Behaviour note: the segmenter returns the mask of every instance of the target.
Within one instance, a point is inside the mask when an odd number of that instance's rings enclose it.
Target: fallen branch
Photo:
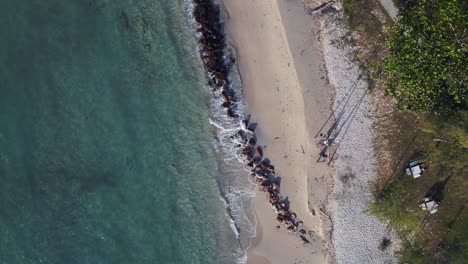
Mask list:
[[[329,4],[335,2],[333,1],[329,1],[327,2],[322,4],[318,6],[313,9],[312,9],[310,13],[312,14],[318,11],[319,11],[329,5]]]

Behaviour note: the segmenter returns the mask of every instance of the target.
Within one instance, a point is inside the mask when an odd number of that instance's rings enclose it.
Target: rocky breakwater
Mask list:
[[[229,75],[232,66],[235,62],[234,56],[226,51],[226,44],[223,26],[220,19],[220,8],[209,0],[194,0],[194,17],[197,23],[196,30],[200,35],[198,40],[198,44],[200,49],[200,55],[205,66],[210,85],[224,101],[220,107],[226,109],[227,115],[231,118],[236,118],[239,116],[236,112],[236,103],[239,101],[235,93],[230,84]]]
[[[280,229],[283,224],[288,232],[296,234],[306,245],[310,241],[305,237],[308,233],[305,228],[300,228],[302,222],[298,217],[294,211],[289,208],[289,201],[280,193],[280,178],[275,173],[275,167],[267,157],[264,157],[264,150],[262,146],[258,145],[255,131],[257,124],[249,122],[250,116],[245,117],[243,113],[238,113],[236,106],[240,101],[235,92],[232,88],[229,76],[232,67],[235,62],[234,56],[227,49],[226,40],[221,19],[220,7],[210,0],[194,0],[194,6],[193,13],[196,23],[196,30],[199,34],[198,41],[201,56],[207,73],[208,83],[212,88],[215,95],[221,97],[223,102],[220,107],[224,108],[228,117],[237,121],[241,124],[240,129],[233,134],[229,138],[236,147],[239,156],[251,173],[252,180],[257,184],[260,191],[266,193],[266,196],[272,208],[276,213],[277,228]]]
[[[257,139],[255,133],[256,123],[249,124],[250,115],[241,120],[242,125],[240,130],[236,134],[231,137],[233,141],[238,142],[237,147],[242,157],[242,160],[250,170],[252,179],[258,186],[260,192],[265,192],[272,209],[276,212],[277,229],[281,229],[282,224],[290,233],[296,233],[305,244],[310,243],[306,236],[309,233],[302,226],[303,222],[298,217],[296,213],[290,208],[288,199],[283,196],[280,191],[281,187],[281,178],[275,174],[275,166],[271,163],[270,159],[264,156],[264,151],[263,146],[257,144]]]

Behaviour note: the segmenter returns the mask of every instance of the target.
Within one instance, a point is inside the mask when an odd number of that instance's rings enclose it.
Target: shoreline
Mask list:
[[[305,127],[304,103],[301,88],[295,75],[294,62],[284,37],[286,35],[280,23],[282,32],[278,35],[272,35],[267,32],[266,36],[280,37],[281,41],[270,41],[273,48],[289,55],[287,61],[280,57],[274,57],[279,60],[274,64],[276,68],[270,68],[279,76],[274,80],[263,73],[268,81],[285,81],[286,88],[290,85],[297,87],[296,91],[284,90],[286,94],[281,96],[285,101],[291,96],[295,97],[295,103],[289,107],[292,112],[287,113],[285,117],[292,120],[295,127],[289,127],[289,124],[281,124],[280,130],[274,130],[283,134],[284,142],[266,145],[265,132],[269,130],[269,124],[276,124],[272,119],[263,119],[260,115],[270,113],[272,109],[266,105],[254,109],[251,104],[248,112],[256,113],[253,119],[254,123],[250,123],[250,115],[245,115],[242,108],[243,104],[242,89],[249,92],[249,81],[244,81],[244,87],[238,89],[230,68],[236,63],[232,52],[228,48],[228,33],[224,34],[224,23],[230,22],[220,19],[225,16],[219,10],[226,5],[217,6],[217,2],[195,0],[194,5],[195,30],[200,34],[198,40],[200,55],[207,73],[209,87],[213,88],[214,108],[225,108],[225,117],[221,118],[221,125],[215,121],[209,121],[220,130],[219,143],[230,143],[227,148],[235,147],[238,160],[248,167],[258,187],[254,201],[254,214],[263,216],[257,218],[257,227],[268,226],[265,230],[261,230],[265,240],[277,242],[277,248],[258,255],[272,257],[279,263],[283,263],[300,258],[305,261],[312,257],[318,262],[326,262],[328,255],[324,245],[325,240],[322,233],[320,211],[324,210],[324,205],[313,204],[308,194],[310,165],[314,157],[313,152],[317,153]],[[273,147],[288,148],[291,153],[293,146],[302,148],[302,153],[295,155],[294,159],[289,159],[286,153],[282,161],[278,151],[269,151]],[[237,202],[237,197],[230,198],[232,194],[229,190],[225,197],[228,206],[227,211],[231,216],[232,201]],[[239,242],[244,246],[245,234],[236,221],[236,231],[240,231]],[[248,64],[238,62],[242,75],[241,81],[248,78],[242,68]],[[282,20],[276,2],[274,7],[276,18]],[[278,114],[286,111],[276,107],[274,113]],[[269,158],[264,157],[265,150],[268,145]],[[291,72],[283,72],[286,63]],[[245,53],[241,47],[240,62]],[[310,192],[315,194],[326,187]],[[234,47],[239,47],[235,37]],[[215,110],[215,120],[220,114]],[[264,246],[264,242],[258,241],[259,246]],[[225,15],[229,18],[229,6]],[[297,180],[301,180],[304,184],[296,184]],[[217,102],[222,102],[221,107],[216,106]],[[325,164],[321,164],[323,170],[327,168]],[[271,92],[262,90],[264,95]],[[261,58],[268,59],[268,55]],[[262,7],[269,8],[268,4]],[[310,254],[311,250],[316,250]]]
[[[244,95],[248,103],[248,112],[253,113],[252,117],[259,125],[256,131],[260,144],[267,145],[266,153],[277,167],[277,174],[281,176],[282,189],[291,201],[291,207],[303,221],[305,226],[310,230],[310,246],[305,247],[284,230],[276,230],[275,215],[265,201],[264,194],[257,191],[253,204],[255,214],[263,217],[257,217],[257,232],[263,235],[255,237],[249,251],[248,263],[292,263],[299,260],[316,263],[328,262],[330,247],[328,239],[331,227],[325,211],[326,196],[330,188],[330,168],[324,163],[316,163],[319,151],[314,138],[316,132],[331,115],[332,91],[327,85],[326,74],[317,33],[308,29],[314,18],[307,13],[302,2],[276,2],[236,1],[224,0],[223,2],[230,15],[230,19],[226,21],[227,31],[240,53],[238,62],[244,82]],[[291,30],[299,27],[302,32]]]
[[[219,142],[228,142],[240,161],[251,174],[251,183],[255,181],[255,196],[250,204],[252,211],[245,211],[245,217],[253,214],[256,231],[246,232],[257,236],[249,237],[234,221],[236,230],[240,231],[239,242],[247,252],[247,262],[252,264],[353,262],[370,263],[375,260],[395,262],[394,255],[399,243],[393,243],[390,250],[384,253],[377,249],[382,238],[393,238],[384,224],[364,213],[370,198],[369,184],[375,179],[376,161],[374,157],[373,140],[374,108],[372,95],[367,90],[368,85],[353,58],[354,47],[347,41],[349,31],[345,27],[339,4],[329,2],[321,5],[311,0],[305,3],[299,0],[287,1],[227,0],[207,1],[195,0],[196,5],[211,6],[194,15],[199,25],[196,31],[202,34],[199,40],[200,52],[215,99],[225,110],[229,129],[212,122],[224,131]],[[228,192],[226,196],[228,213],[232,209]],[[237,68],[238,79],[234,80],[232,66]],[[319,153],[329,154],[325,159],[319,157]],[[318,145],[325,138],[330,144]],[[246,172],[245,181],[249,180]]]

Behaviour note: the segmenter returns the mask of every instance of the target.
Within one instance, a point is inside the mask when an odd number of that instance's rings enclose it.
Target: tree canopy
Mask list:
[[[382,68],[388,93],[398,99],[399,107],[405,111],[421,112],[444,113],[467,108],[468,95],[467,90],[467,59],[468,51],[467,47],[468,1],[464,0],[421,0],[413,2],[401,11],[398,19],[389,32],[387,43],[390,55],[383,61]]]

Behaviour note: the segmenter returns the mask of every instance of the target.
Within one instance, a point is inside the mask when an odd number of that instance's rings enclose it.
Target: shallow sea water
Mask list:
[[[79,0],[62,1],[56,0],[40,1],[17,0],[0,2],[0,195],[0,263],[232,263],[243,254],[230,224],[217,182],[220,172],[210,124],[210,99],[184,4],[180,1],[146,0],[133,1]]]

